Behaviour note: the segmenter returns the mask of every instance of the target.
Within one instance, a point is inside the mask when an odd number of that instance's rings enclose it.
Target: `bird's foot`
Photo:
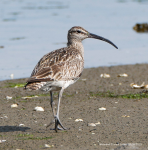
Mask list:
[[[64,126],[62,124],[59,118],[57,116],[54,117],[54,120],[51,123],[46,126],[46,128],[49,127],[52,124],[55,123],[55,128],[50,130],[55,130],[57,132],[57,130],[67,130],[67,128],[64,128]],[[61,126],[59,127],[59,126]],[[62,127],[60,128],[60,127]]]

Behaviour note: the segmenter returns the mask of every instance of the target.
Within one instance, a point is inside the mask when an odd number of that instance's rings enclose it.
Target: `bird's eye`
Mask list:
[[[77,30],[77,33],[81,33],[81,31],[79,30]]]

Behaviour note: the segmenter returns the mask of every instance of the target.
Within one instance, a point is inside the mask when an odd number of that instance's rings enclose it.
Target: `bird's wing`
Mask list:
[[[69,80],[74,79],[79,77],[83,70],[84,62],[82,54],[76,49],[74,48],[70,48],[66,47],[58,50],[56,50],[47,54],[42,57],[34,69],[30,77],[27,82],[46,81],[65,80]]]

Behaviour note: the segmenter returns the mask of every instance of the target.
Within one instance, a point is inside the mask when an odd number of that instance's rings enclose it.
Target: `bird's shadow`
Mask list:
[[[13,126],[0,126],[0,132],[8,132],[21,131],[25,132],[26,130],[31,129],[29,127],[25,127]]]

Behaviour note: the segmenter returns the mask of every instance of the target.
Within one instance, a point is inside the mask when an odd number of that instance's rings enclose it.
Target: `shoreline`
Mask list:
[[[129,66],[134,65],[132,66],[137,65],[147,65],[148,63],[138,63],[134,64],[125,64],[121,65],[123,64],[117,65],[110,65],[104,66],[92,67],[84,68],[83,72],[85,69],[99,68],[106,67],[118,67],[123,66],[127,66],[131,65]],[[11,78],[8,79],[0,80],[0,82],[8,80],[12,80],[25,79],[30,78],[28,77],[20,77],[22,78],[18,78],[10,79]],[[31,71],[30,74],[31,76]],[[33,70],[33,69],[32,68],[32,70]],[[10,76],[9,75],[9,77],[10,77]]]

